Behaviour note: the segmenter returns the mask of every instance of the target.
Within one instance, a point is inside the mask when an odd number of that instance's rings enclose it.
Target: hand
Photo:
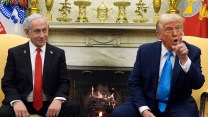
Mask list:
[[[29,117],[30,115],[28,112],[26,107],[22,101],[17,101],[13,103],[13,108],[15,112],[16,117]]]
[[[46,116],[47,117],[58,117],[59,113],[61,109],[61,105],[63,101],[58,99],[54,99],[50,105],[47,111]]]
[[[181,64],[184,65],[188,59],[188,49],[184,43],[179,43],[181,44],[177,44],[177,45],[173,47],[173,49],[178,57],[180,61]]]
[[[155,116],[148,110],[145,110],[142,112],[142,116],[145,117],[157,117]]]

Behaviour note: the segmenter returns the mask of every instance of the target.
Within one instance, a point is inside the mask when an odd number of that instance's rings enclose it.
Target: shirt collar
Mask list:
[[[162,42],[161,47],[162,51],[161,49],[161,55],[162,57],[166,55],[166,54],[169,50],[165,47],[163,43]],[[176,54],[173,50],[172,53],[174,57]]]
[[[29,42],[30,52],[33,53],[36,51],[37,47],[30,41]],[[45,53],[46,47],[46,43],[45,45],[41,47],[41,51]]]

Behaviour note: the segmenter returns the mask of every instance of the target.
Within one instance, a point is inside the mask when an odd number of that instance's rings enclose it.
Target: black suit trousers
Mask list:
[[[80,108],[79,104],[76,103],[71,101],[64,101],[62,104],[61,110],[59,114],[59,117],[79,117],[80,113]],[[38,111],[36,111],[33,107],[33,103],[31,102],[24,102],[25,105],[30,115],[31,114],[37,114],[43,116],[45,116],[47,112],[48,108],[51,103],[52,102],[46,101],[43,103],[43,107]],[[10,105],[2,105],[0,108],[0,117],[15,117],[15,113],[12,106]]]

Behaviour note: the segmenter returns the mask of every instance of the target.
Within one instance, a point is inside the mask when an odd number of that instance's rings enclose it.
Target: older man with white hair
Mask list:
[[[200,60],[201,50],[197,47],[190,44],[182,40],[183,34],[183,23],[184,19],[180,16],[176,14],[164,14],[160,16],[160,17],[156,25],[156,34],[159,40],[155,42],[146,44],[140,46],[137,53],[137,57],[135,62],[134,67],[128,81],[129,86],[130,90],[130,97],[120,106],[116,108],[112,113],[112,117],[178,117],[199,117],[198,109],[196,103],[194,99],[191,95],[192,93],[192,89],[198,89],[202,87],[205,80],[202,73]]]

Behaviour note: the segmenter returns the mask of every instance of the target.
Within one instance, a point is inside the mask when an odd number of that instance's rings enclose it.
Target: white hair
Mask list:
[[[31,24],[31,21],[36,20],[34,19],[42,18],[47,22],[46,18],[39,14],[33,14],[29,16],[28,16],[25,21],[25,28],[23,29],[29,29]]]
[[[161,30],[162,29],[164,24],[168,22],[172,22],[176,21],[179,22],[183,29],[183,23],[185,19],[179,15],[177,14],[162,14],[159,19],[156,25],[156,30],[157,32]]]

